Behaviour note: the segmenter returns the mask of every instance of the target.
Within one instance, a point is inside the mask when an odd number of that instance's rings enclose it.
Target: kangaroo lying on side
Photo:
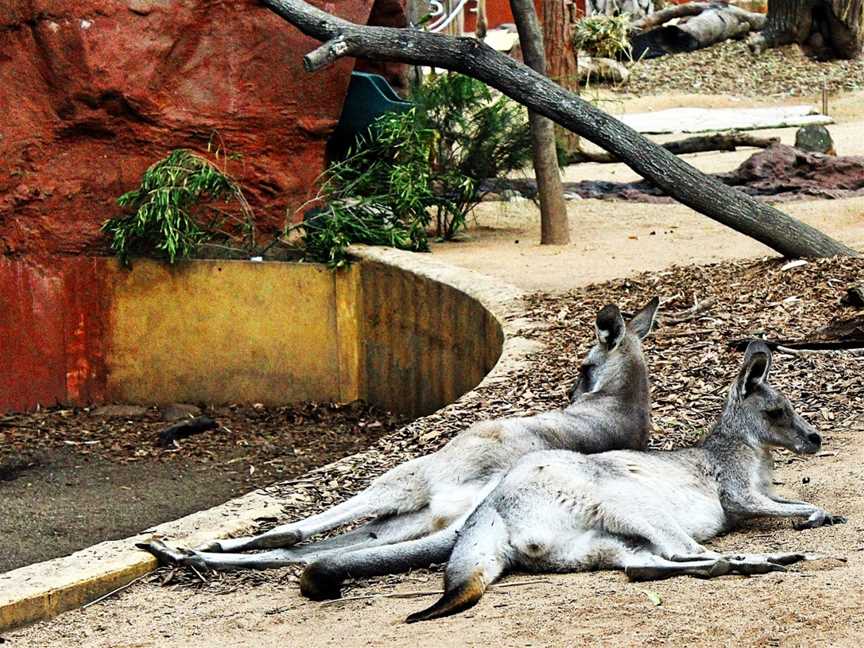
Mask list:
[[[786,398],[766,382],[772,358],[767,346],[758,342],[749,345],[739,376],[732,385],[720,419],[697,447],[665,452],[614,451],[589,456],[559,451],[538,452],[523,458],[466,521],[446,567],[444,596],[431,607],[407,618],[408,623],[453,614],[476,604],[488,586],[507,570],[572,572],[600,569],[623,569],[632,580],[660,579],[678,575],[713,577],[732,572],[751,574],[782,570],[784,565],[808,559],[806,554],[722,555],[704,548],[700,543],[734,527],[738,521],[761,516],[807,518],[795,528],[810,528],[846,522],[814,505],[780,498],[772,492],[772,446],[780,446],[801,454],[813,454],[822,446],[819,434],[794,411]]]
[[[372,482],[365,491],[324,512],[252,537],[216,541],[194,551],[170,548],[159,540],[140,545],[164,562],[224,569],[276,567],[292,563],[305,563],[335,555],[344,559],[358,551],[373,552],[356,556],[368,574],[398,571],[404,565],[446,561],[455,540],[455,532],[521,456],[540,450],[559,449],[589,453],[624,448],[644,450],[651,430],[649,383],[640,341],[651,331],[659,301],[654,298],[626,324],[615,305],[604,306],[596,318],[597,341],[580,367],[580,378],[571,393],[571,404],[565,409],[527,417],[506,418],[477,423],[454,438],[437,452],[403,463]],[[366,517],[375,518],[356,529],[330,539],[297,547],[292,546],[311,536]],[[318,593],[312,579],[303,588],[306,594],[317,598],[338,596],[338,588]],[[237,553],[252,549],[272,549],[255,555]],[[370,560],[378,567],[370,571]],[[403,551],[411,556],[407,563]],[[350,570],[350,560],[343,565]]]

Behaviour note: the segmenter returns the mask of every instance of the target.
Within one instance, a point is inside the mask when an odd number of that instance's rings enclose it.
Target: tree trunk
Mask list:
[[[712,179],[611,116],[509,57],[472,38],[452,38],[416,30],[360,26],[332,16],[301,0],[259,0],[263,4],[304,33],[324,43],[303,58],[307,71],[318,70],[345,56],[361,56],[435,66],[463,73],[486,83],[514,100],[562,125],[617,156],[635,171],[666,191],[668,195],[698,212],[759,241],[787,257],[811,257],[841,255],[857,256],[857,252],[815,229]]]
[[[541,215],[541,244],[564,245],[570,242],[568,219],[562,184],[557,162],[557,153],[555,139],[554,124],[549,119],[529,110],[529,120],[532,136],[532,151]],[[523,57],[525,64],[541,76],[546,74],[546,65],[542,36],[532,0],[510,0],[511,8],[518,30]]]
[[[767,48],[795,43],[803,46],[818,58],[835,58],[852,59],[860,55],[864,44],[864,0],[769,0],[767,20],[763,30],[749,39],[750,48],[758,53]]]
[[[694,51],[729,39],[740,38],[752,31],[761,29],[765,23],[765,15],[742,10],[738,7],[715,3],[690,3],[683,5],[673,6],[655,13],[634,24],[633,29],[647,29],[631,37],[632,56],[636,59],[656,57],[664,54]],[[691,17],[678,25],[660,26],[652,29],[651,26],[663,25],[672,18]]]
[[[549,78],[564,88],[578,94],[580,78],[577,61],[577,54],[573,44],[573,25],[576,20],[577,7],[575,0],[543,0],[543,37],[546,59],[546,73]],[[574,154],[580,150],[578,135],[559,126],[555,128],[556,138],[567,154]]]

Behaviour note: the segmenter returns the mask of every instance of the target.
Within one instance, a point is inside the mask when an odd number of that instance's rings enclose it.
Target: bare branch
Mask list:
[[[340,35],[317,48],[304,57],[304,68],[309,72],[315,72],[331,65],[339,58],[352,55],[351,49],[351,45],[345,37]]]

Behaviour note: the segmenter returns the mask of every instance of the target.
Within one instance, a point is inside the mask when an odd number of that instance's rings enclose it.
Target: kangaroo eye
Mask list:
[[[784,410],[780,408],[776,409],[767,410],[766,414],[768,418],[774,420],[778,420],[784,416]]]

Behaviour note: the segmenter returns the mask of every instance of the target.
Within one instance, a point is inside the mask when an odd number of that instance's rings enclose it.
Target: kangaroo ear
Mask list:
[[[763,341],[753,341],[748,346],[745,353],[744,362],[738,377],[738,387],[742,397],[747,397],[755,390],[757,386],[766,382],[771,367],[772,357],[770,349]]]
[[[597,316],[595,326],[598,342],[610,349],[616,346],[623,336],[625,328],[625,324],[622,316],[617,306],[611,304],[603,307]]]
[[[655,296],[638,312],[633,317],[627,324],[627,328],[641,339],[644,339],[651,331],[656,320],[659,303],[659,297]]]

